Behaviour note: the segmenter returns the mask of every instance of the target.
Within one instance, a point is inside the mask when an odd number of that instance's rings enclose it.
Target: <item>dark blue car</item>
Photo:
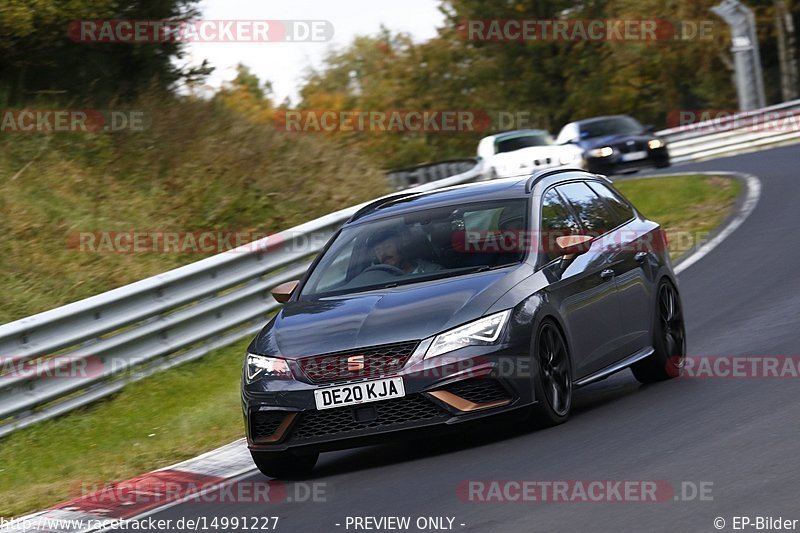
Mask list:
[[[670,166],[670,157],[665,140],[654,135],[651,128],[644,126],[631,117],[622,115],[591,118],[569,123],[562,128],[556,141],[557,144],[575,144],[582,149],[586,169],[591,172],[609,175],[636,171],[648,167],[664,168]]]

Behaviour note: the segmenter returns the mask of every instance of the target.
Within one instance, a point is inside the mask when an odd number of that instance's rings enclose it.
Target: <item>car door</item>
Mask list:
[[[658,229],[641,223],[635,216],[634,209],[606,185],[600,182],[590,181],[587,185],[601,197],[611,212],[608,226],[614,228],[608,238],[612,253],[612,267],[615,271],[615,282],[620,302],[621,324],[624,343],[624,351],[630,354],[651,344],[652,340],[650,335],[653,304],[649,267],[651,258],[650,245],[655,239],[653,232]]]
[[[613,277],[608,274],[609,258],[604,250],[593,241],[587,252],[567,261],[562,261],[555,247],[555,236],[566,234],[582,234],[588,231],[570,205],[570,201],[580,204],[586,195],[571,187],[566,188],[562,196],[560,187],[548,189],[542,196],[539,230],[540,238],[540,264],[551,282],[546,291],[551,302],[559,308],[560,314],[567,323],[569,341],[575,366],[574,371],[576,378],[584,377],[606,366],[610,354],[619,348],[619,339],[621,332],[619,306]]]

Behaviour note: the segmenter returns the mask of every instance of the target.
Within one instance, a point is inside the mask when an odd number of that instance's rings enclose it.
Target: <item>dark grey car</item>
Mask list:
[[[256,464],[266,475],[287,476],[312,469],[320,452],[398,437],[409,433],[439,429],[509,411],[524,413],[538,426],[558,424],[569,418],[574,387],[597,381],[629,366],[640,382],[652,382],[675,376],[685,352],[685,333],[678,290],[660,225],[643,217],[604,177],[573,169],[557,169],[522,179],[512,178],[415,194],[397,194],[374,202],[355,214],[319,255],[303,279],[272,290],[285,305],[250,344],[242,378],[242,398],[248,444]]]

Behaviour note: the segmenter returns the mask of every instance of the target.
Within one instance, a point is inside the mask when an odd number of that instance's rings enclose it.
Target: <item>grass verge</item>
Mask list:
[[[124,253],[130,241],[121,241],[119,246],[80,249],[81,235],[92,234],[129,237],[132,232],[178,235],[209,231],[262,236],[390,192],[384,174],[354,150],[343,150],[339,144],[323,136],[294,134],[280,131],[213,102],[152,95],[131,105],[148,119],[144,131],[0,135],[0,271],[5,275],[0,303],[0,323],[8,322],[130,283],[200,259],[223,249],[204,252],[198,247],[180,247],[180,251]]]
[[[615,182],[615,186],[632,201],[639,211],[645,216],[660,223],[668,235],[670,255],[675,260],[708,238],[709,233],[721,223],[730,213],[742,188],[742,182],[728,177],[701,175],[685,175],[673,177],[623,180]]]
[[[114,397],[57,419],[44,422],[17,432],[0,441],[0,516],[14,516],[43,508],[77,495],[86,487],[99,486],[124,479],[192,457],[241,437],[243,432],[239,399],[238,382],[246,341],[212,353],[202,359],[130,385]],[[742,185],[729,177],[688,176],[621,181],[616,184],[640,209],[645,215],[661,222],[669,233],[679,231],[691,234],[703,234],[713,229],[729,214]]]

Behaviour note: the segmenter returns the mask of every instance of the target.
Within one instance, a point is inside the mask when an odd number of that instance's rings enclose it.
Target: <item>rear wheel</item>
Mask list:
[[[642,383],[651,383],[668,379],[678,376],[686,354],[686,346],[685,329],[680,298],[673,284],[666,279],[661,281],[657,289],[655,321],[653,335],[653,343],[654,353],[649,357],[635,364],[631,368],[636,379]]]
[[[560,424],[566,421],[570,414],[572,395],[572,384],[571,365],[567,346],[560,331],[552,321],[546,321],[541,325],[532,345],[535,373],[533,380],[535,397],[538,402],[533,406],[532,419],[533,423],[540,427],[548,427]]]
[[[254,462],[261,473],[269,477],[287,479],[304,476],[311,473],[318,459],[319,454],[296,455],[289,451],[277,452],[261,452],[251,450],[251,455]]]

